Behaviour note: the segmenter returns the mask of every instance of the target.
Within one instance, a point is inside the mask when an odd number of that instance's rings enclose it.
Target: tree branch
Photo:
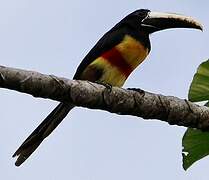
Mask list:
[[[130,90],[115,87],[109,88],[102,85],[86,81],[71,80],[64,78],[57,77],[53,75],[46,75],[36,72],[0,66],[0,88],[6,88],[29,94],[35,97],[47,98],[63,102],[69,102],[79,106],[95,109],[100,109],[115,113],[122,115],[131,115],[141,117],[145,119],[157,119],[168,122],[169,124],[196,128],[204,130],[209,130],[209,108],[204,106],[200,106],[186,100],[171,96],[165,96],[144,91],[140,89]]]

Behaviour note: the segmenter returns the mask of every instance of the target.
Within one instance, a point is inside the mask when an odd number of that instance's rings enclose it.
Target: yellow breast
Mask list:
[[[121,54],[124,58],[127,63],[132,66],[133,70],[134,69],[141,63],[142,63],[147,56],[149,52],[149,50],[143,46],[140,42],[128,35],[126,35],[121,43],[116,46],[116,47]]]
[[[126,35],[120,43],[108,51],[104,53],[90,64],[82,74],[85,75],[85,71],[89,71],[96,68],[98,69],[102,69],[102,74],[98,81],[99,81],[110,84],[114,86],[116,86],[121,87],[124,83],[132,71],[145,59],[149,52],[149,50],[143,46],[140,42],[128,35]]]

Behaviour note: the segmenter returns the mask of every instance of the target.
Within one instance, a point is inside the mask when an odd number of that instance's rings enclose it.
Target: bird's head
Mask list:
[[[173,28],[192,28],[196,29],[203,30],[203,28],[201,24],[196,20],[191,17],[173,13],[169,13],[153,12],[149,10],[145,9],[141,9],[133,12],[127,16],[122,20],[124,22],[122,23],[127,23],[132,26],[136,28],[139,28],[144,31],[149,33],[149,34],[154,32],[166,29]]]

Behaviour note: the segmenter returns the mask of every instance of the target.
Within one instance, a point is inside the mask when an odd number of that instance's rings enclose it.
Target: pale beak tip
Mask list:
[[[202,25],[200,25],[200,29],[203,33],[204,30]]]

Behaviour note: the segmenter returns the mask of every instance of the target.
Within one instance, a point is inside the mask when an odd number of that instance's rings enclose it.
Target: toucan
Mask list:
[[[84,58],[78,67],[73,79],[78,80],[86,80],[98,83],[104,83],[113,86],[122,87],[126,80],[136,67],[143,62],[148,55],[151,49],[149,35],[155,32],[171,28],[191,28],[203,30],[202,24],[190,17],[173,13],[166,13],[154,12],[147,9],[140,9],[131,13],[125,17],[106,33],[101,38]],[[75,105],[68,103],[61,102],[43,121],[30,135],[22,144],[13,155],[13,157],[18,156],[15,165],[19,166],[33,153],[46,137],[50,135],[55,128],[59,125],[69,112]]]

